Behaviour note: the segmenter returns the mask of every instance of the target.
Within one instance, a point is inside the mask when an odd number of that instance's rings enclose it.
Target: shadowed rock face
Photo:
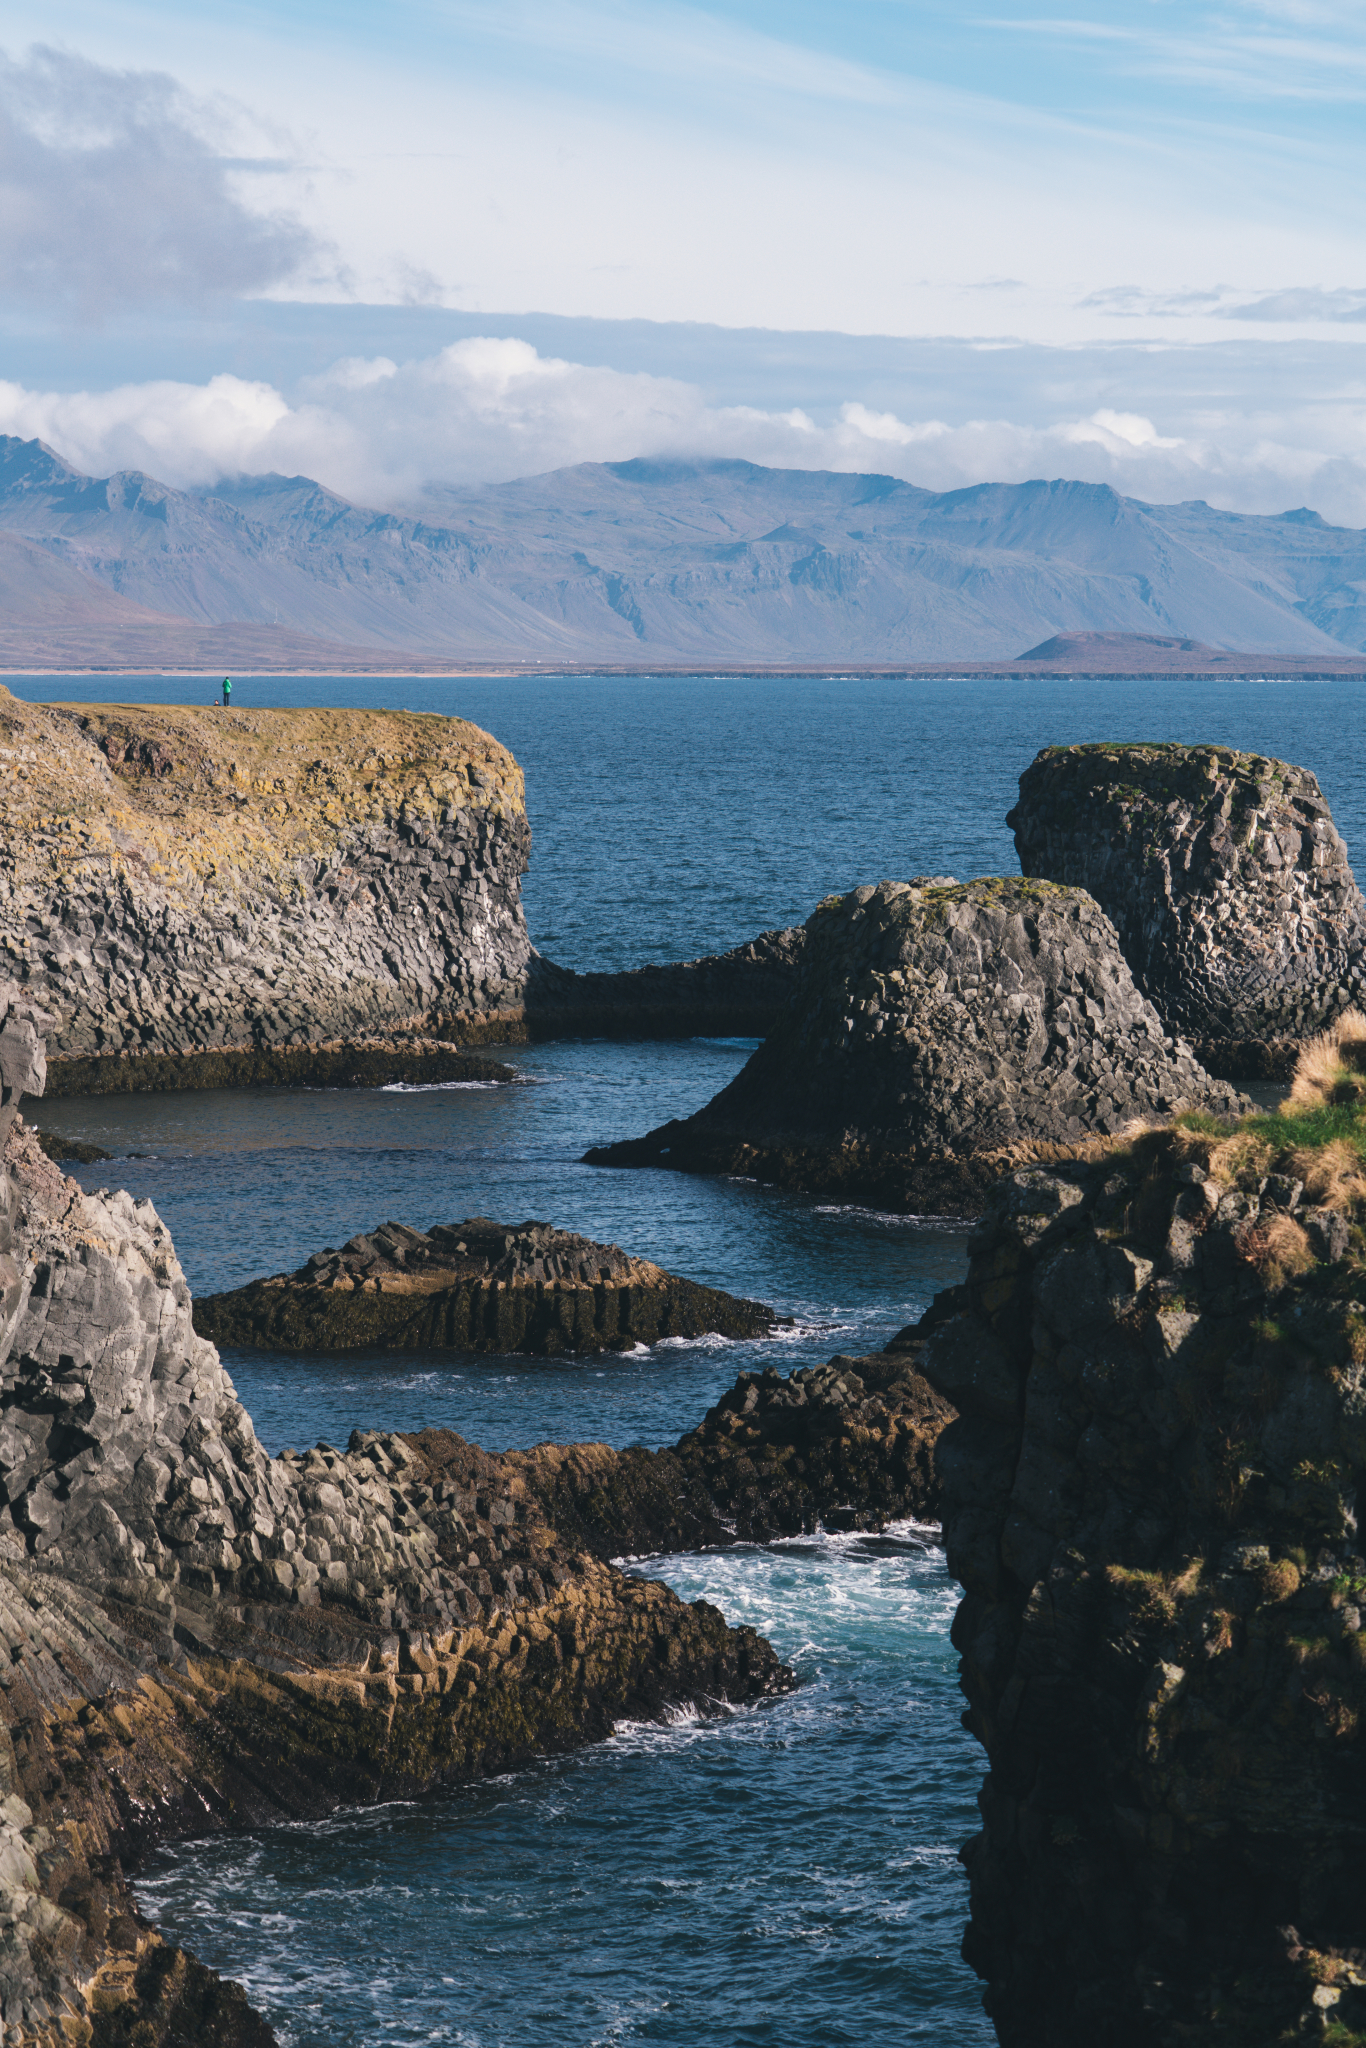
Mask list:
[[[1069,1143],[1188,1105],[1232,1111],[1240,1098],[1203,1071],[1136,989],[1109,920],[1084,891],[1020,880],[923,878],[827,899],[809,921],[798,994],[777,1027],[732,1083],[694,1117],[665,1125],[642,1139],[596,1148],[585,1156],[594,1163],[737,1173],[908,1210],[972,1211],[1013,1148]]]
[[[1245,1079],[1294,1070],[1293,1042],[1319,1030],[1361,996],[1366,967],[1366,907],[1314,775],[1283,762],[1215,747],[1097,745],[1044,749],[1020,778],[1020,800],[1009,816],[1024,874],[1088,889],[1112,919],[1133,975],[1172,1031],[1188,1037],[1216,1069]]]
[[[521,1475],[543,1505],[547,1521],[600,1556],[638,1555],[795,1535],[822,1527],[875,1530],[896,1519],[936,1520],[940,1509],[934,1448],[955,1411],[918,1372],[929,1327],[903,1332],[886,1351],[861,1358],[842,1356],[782,1378],[775,1368],[740,1375],[734,1387],[673,1448],[612,1450],[603,1445],[543,1446],[504,1455],[502,1466]],[[436,1460],[468,1456],[470,1448],[444,1432],[426,1432],[416,1441]]]
[[[624,1350],[665,1337],[766,1335],[781,1320],[768,1308],[683,1279],[610,1246],[533,1221],[511,1228],[478,1217],[422,1233],[392,1222],[337,1249],[318,1253],[302,1269],[195,1302],[195,1328],[216,1342],[285,1351],[439,1347],[478,1352],[538,1354]]]
[[[977,1233],[960,1309],[930,1335],[923,1371],[960,1412],[936,1450],[949,1566],[965,1591],[953,1628],[972,1729],[988,1751],[980,1834],[967,1847],[972,1916],[963,1953],[987,1983],[987,2006],[1005,2048],[1264,2048],[1299,2039],[1357,2043],[1366,2024],[1366,1787],[1361,1732],[1366,1716],[1366,1568],[1359,1520],[1366,1477],[1366,1275],[1362,1256],[1366,1182],[1338,1156],[1321,1161],[1314,1193],[1315,1166],[1179,1132],[1152,1133],[1097,1165],[1016,1172],[995,1189]]]

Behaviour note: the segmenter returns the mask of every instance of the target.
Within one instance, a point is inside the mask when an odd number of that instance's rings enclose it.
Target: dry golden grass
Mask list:
[[[1256,1270],[1268,1290],[1274,1292],[1295,1276],[1307,1271],[1317,1262],[1304,1229],[1288,1215],[1273,1212],[1241,1231],[1238,1240],[1239,1252]]]
[[[1366,1016],[1354,1009],[1344,1013],[1322,1033],[1307,1041],[1301,1050],[1286,1107],[1293,1109],[1314,1109],[1328,1104],[1356,1101],[1366,1093],[1362,1078],[1366,1073]]]
[[[1305,1197],[1311,1204],[1349,1212],[1356,1203],[1366,1198],[1366,1176],[1360,1152],[1348,1140],[1337,1138],[1320,1147],[1297,1147],[1288,1156],[1289,1170],[1304,1183]]]

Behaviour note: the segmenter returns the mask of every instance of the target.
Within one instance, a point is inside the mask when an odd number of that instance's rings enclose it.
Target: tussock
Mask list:
[[[1306,1042],[1299,1056],[1286,1107],[1292,1110],[1316,1109],[1327,1105],[1366,1101],[1366,1016],[1355,1009],[1343,1013],[1326,1030]]]
[[[1260,1219],[1241,1233],[1238,1242],[1239,1252],[1257,1271],[1268,1291],[1275,1292],[1290,1279],[1309,1270],[1316,1262],[1306,1231],[1287,1214],[1274,1213]]]
[[[1349,1211],[1355,1203],[1366,1198],[1366,1178],[1360,1153],[1349,1141],[1338,1138],[1319,1148],[1298,1147],[1290,1154],[1290,1167],[1294,1174],[1303,1181],[1306,1199],[1316,1205]]]

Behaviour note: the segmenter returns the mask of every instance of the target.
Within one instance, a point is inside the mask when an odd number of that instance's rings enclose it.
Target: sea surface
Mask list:
[[[611,1742],[454,1795],[165,1850],[139,1878],[139,1898],[168,1934],[246,1984],[289,2048],[456,2042],[464,2048],[581,2048],[647,2042],[678,2048],[973,2048],[994,2038],[958,1949],[967,1898],[956,1848],[975,1826],[981,1754],[962,1730],[948,1627],[956,1598],[931,1532],[905,1525],[877,1539],[836,1535],[634,1564],[767,1633],[803,1681],[789,1700],[712,1719],[620,1728]],[[513,1223],[532,1216],[612,1240],[700,1280],[767,1301],[797,1321],[770,1343],[669,1342],[618,1360],[554,1363],[412,1354],[299,1361],[229,1352],[229,1368],[268,1448],[345,1441],[352,1427],[444,1425],[494,1449],[550,1440],[667,1443],[692,1426],[742,1367],[807,1363],[878,1346],[964,1271],[963,1229],[820,1202],[744,1182],[584,1167],[582,1150],[698,1108],[741,1067],[752,1041],[696,1040],[638,1045],[586,1041],[508,1051],[524,1086],[183,1094],[53,1101],[38,1121],[117,1154],[79,1177],[151,1196],[170,1225],[192,1287],[205,1293],[288,1267],[390,1217],[420,1226],[482,1213]],[[240,678],[235,705],[395,706],[469,716],[508,744],[524,767],[535,845],[524,897],[535,943],[580,970],[691,957],[804,918],[824,894],[885,877],[1017,871],[1005,818],[1020,772],[1043,744],[1110,738],[1210,740],[1277,755],[1315,769],[1350,849],[1366,843],[1366,723],[1354,682],[554,677],[482,679]],[[22,697],[207,703],[208,679],[11,678]]]

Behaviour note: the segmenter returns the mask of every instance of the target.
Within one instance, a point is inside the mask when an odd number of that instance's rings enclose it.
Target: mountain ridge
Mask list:
[[[365,654],[505,662],[906,665],[1009,662],[1055,636],[1119,634],[1306,660],[1343,660],[1366,649],[1366,533],[1329,526],[1307,508],[1276,515],[1225,514],[1197,500],[1163,508],[1125,497],[1108,485],[1060,479],[970,486],[939,494],[879,473],[779,470],[727,459],[647,458],[574,467],[500,484],[433,488],[422,505],[403,512],[358,506],[310,477],[256,476],[180,491],[139,470],[88,478],[44,443],[0,436],[0,538],[18,538],[134,607],[203,628],[273,628]],[[14,600],[0,590],[0,654]]]

